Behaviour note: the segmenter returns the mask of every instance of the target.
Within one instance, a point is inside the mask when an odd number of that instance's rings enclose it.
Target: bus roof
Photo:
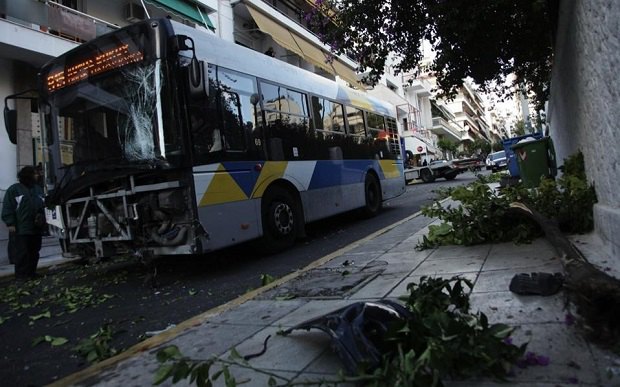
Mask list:
[[[261,53],[231,42],[227,41],[216,36],[176,22],[171,20],[174,33],[190,36],[196,44],[196,55],[201,59],[213,64],[234,70],[312,93],[328,98],[342,101],[359,108],[389,116],[396,117],[396,108],[391,104],[373,97],[363,92],[339,84],[334,81]]]

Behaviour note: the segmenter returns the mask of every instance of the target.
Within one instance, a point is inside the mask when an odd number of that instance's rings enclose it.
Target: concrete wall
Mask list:
[[[580,150],[584,156],[588,179],[594,183],[599,201],[595,208],[595,230],[609,246],[613,256],[620,260],[620,158],[620,110],[619,106],[620,80],[620,0],[566,0],[561,2],[551,87],[551,96],[548,109],[548,119],[550,127],[550,134],[554,141],[558,160],[562,160]]]
[[[9,141],[4,122],[4,116],[0,114],[0,163],[3,167],[0,173],[0,210],[4,197],[7,188],[16,181],[16,146]],[[8,95],[15,93],[14,82],[14,62],[7,59],[0,59],[0,95],[4,99]],[[8,262],[6,245],[8,238],[8,233],[5,223],[0,221],[0,264],[4,264]],[[12,103],[9,107],[15,107]]]

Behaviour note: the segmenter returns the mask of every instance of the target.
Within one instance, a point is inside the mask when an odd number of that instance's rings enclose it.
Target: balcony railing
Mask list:
[[[449,133],[450,134],[454,137],[458,139],[462,138],[461,137],[461,132],[453,128],[450,122],[449,122],[443,118],[439,117],[433,117],[432,121],[433,123],[433,129],[440,128],[445,132]]]
[[[43,2],[32,0],[23,0],[19,1],[11,0],[0,0],[0,16],[5,19],[24,26],[35,29],[78,42],[83,42],[87,41],[111,31],[119,27],[105,21],[54,2],[49,1]]]
[[[430,82],[420,77],[416,77],[414,73],[407,73],[402,75],[402,80],[403,86],[407,89],[414,91],[416,94],[420,94],[423,96],[431,96],[432,94],[433,87]]]

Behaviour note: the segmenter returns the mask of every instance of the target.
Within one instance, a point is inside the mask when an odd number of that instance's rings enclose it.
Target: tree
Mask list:
[[[453,155],[457,153],[458,147],[458,143],[454,143],[448,140],[444,139],[440,139],[437,143],[437,147],[444,153],[444,156],[446,153],[450,153]]]
[[[422,57],[421,40],[428,40],[437,54],[429,68],[436,77],[440,96],[450,97],[456,94],[464,79],[471,77],[484,91],[493,90],[509,95],[510,87],[504,86],[507,75],[514,74],[513,86],[522,85],[533,95],[538,109],[542,107],[548,96],[552,53],[552,34],[558,0],[390,0],[315,0],[316,8],[305,16],[311,27],[319,32],[319,36],[337,54],[347,54],[359,63],[361,71],[368,71],[367,82],[376,83],[384,71],[386,61],[390,55],[396,56],[395,70],[402,72],[416,69]]]
[[[492,152],[496,152],[499,151],[504,150],[504,147],[502,142],[494,142],[491,147]]]
[[[525,128],[526,126],[524,120],[517,120],[514,125],[513,136],[521,136],[525,135]]]

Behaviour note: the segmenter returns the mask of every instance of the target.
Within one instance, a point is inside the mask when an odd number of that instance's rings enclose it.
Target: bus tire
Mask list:
[[[366,217],[373,217],[378,214],[382,207],[382,200],[381,189],[379,181],[377,177],[372,173],[367,173],[365,181],[365,205],[363,208],[363,212]]]
[[[263,235],[260,246],[263,252],[271,254],[285,250],[293,245],[302,227],[302,220],[299,203],[288,190],[280,187],[272,187],[264,193],[261,204]]]

